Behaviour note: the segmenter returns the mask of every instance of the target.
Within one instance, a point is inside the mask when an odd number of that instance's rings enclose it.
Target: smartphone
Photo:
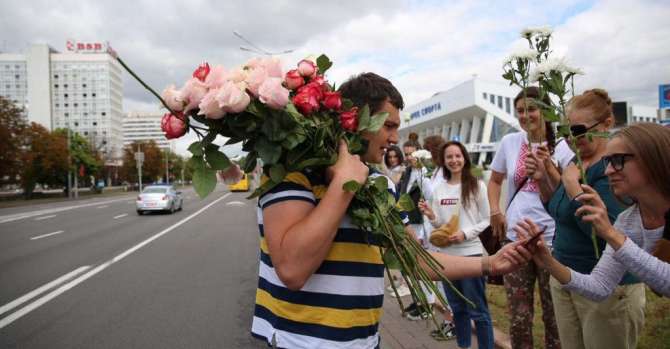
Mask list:
[[[539,224],[535,224],[539,227],[540,231],[529,239],[523,242],[522,245],[525,247],[536,242],[543,234],[546,230],[547,227],[543,225]]]

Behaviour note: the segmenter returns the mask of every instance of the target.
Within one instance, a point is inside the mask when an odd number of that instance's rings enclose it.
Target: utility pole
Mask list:
[[[69,123],[68,121],[67,134],[67,138],[68,160],[68,170],[67,181],[68,199],[72,199],[73,195],[72,190],[71,165],[72,161],[71,160],[71,132]]]
[[[169,147],[165,149],[165,153],[166,171],[166,184],[169,184]]]
[[[141,194],[142,190],[142,164],[144,160],[144,153],[141,152],[141,144],[138,143],[138,149],[136,153],[135,154],[135,158],[137,163],[138,171],[139,191]]]

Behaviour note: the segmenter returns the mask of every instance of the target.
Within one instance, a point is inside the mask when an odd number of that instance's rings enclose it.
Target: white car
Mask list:
[[[180,191],[176,191],[174,187],[170,185],[152,185],[147,187],[138,195],[136,202],[136,207],[138,215],[142,215],[146,211],[167,211],[171,213],[182,209],[183,201]]]

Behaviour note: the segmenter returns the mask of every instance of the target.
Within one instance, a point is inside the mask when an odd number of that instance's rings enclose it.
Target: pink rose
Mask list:
[[[247,61],[244,66],[248,68],[253,70],[262,65],[262,59],[258,57],[254,57]]]
[[[350,110],[345,112],[341,112],[339,118],[341,126],[346,130],[351,132],[355,132],[358,127],[358,107],[354,107]]]
[[[210,68],[209,63],[205,62],[201,64],[197,68],[193,73],[192,77],[196,78],[202,82],[204,82],[206,78],[210,72]]]
[[[218,65],[212,68],[210,72],[207,76],[204,82],[205,86],[210,89],[217,88],[221,87],[229,77],[229,73],[225,71],[224,66]]]
[[[219,103],[216,98],[217,95],[220,91],[220,89],[210,89],[207,93],[202,99],[199,105],[199,109],[198,115],[205,115],[206,118],[213,119],[220,119],[225,115],[225,111],[220,107]]]
[[[328,91],[329,92],[324,92],[324,94],[323,105],[327,108],[333,110],[339,110],[341,107],[342,103],[340,93],[336,91],[332,92]]]
[[[283,109],[289,101],[289,90],[283,87],[281,78],[272,77],[265,80],[259,88],[259,98],[261,102],[265,104],[271,108],[279,110]]]
[[[298,67],[297,69],[301,76],[306,77],[311,77],[316,73],[318,69],[314,62],[304,59],[298,63]]]
[[[319,102],[315,95],[309,92],[309,90],[304,90],[306,91],[300,92],[293,97],[292,102],[301,113],[306,116],[318,110],[319,108]]]
[[[235,164],[231,164],[231,166],[227,169],[225,171],[221,171],[220,174],[224,182],[224,183],[229,185],[234,184],[240,181],[243,177],[243,173],[240,168],[239,165]]]
[[[163,117],[161,121],[161,128],[164,133],[167,139],[171,139],[178,138],[182,136],[186,133],[187,129],[186,124],[184,120],[184,116],[182,113],[178,113],[175,115],[168,113],[166,113]]]
[[[181,98],[181,91],[177,90],[174,85],[169,85],[163,92],[161,96],[169,108],[174,112],[181,112],[184,108],[184,102]]]
[[[240,68],[236,68],[228,72],[230,74],[229,75],[228,79],[233,82],[236,83],[244,82],[247,79],[248,73],[246,70]]]
[[[250,102],[250,98],[243,88],[241,88],[237,85],[229,81],[221,88],[216,98],[218,102],[220,107],[226,112],[233,113],[239,113],[245,110]]]
[[[283,70],[281,64],[281,59],[274,57],[269,57],[262,60],[261,63],[262,66],[266,71],[269,77],[283,78]]]
[[[179,98],[187,103],[184,109],[184,114],[198,106],[208,90],[204,83],[196,78],[192,78],[187,81],[183,88],[181,90],[181,94]]]
[[[291,90],[295,90],[296,88],[301,87],[305,83],[304,79],[297,70],[298,69],[290,70],[287,74],[286,73],[285,80],[284,79],[286,87]]]
[[[261,67],[257,67],[249,72],[246,81],[249,89],[254,96],[258,96],[258,89],[267,78],[269,77],[266,70]]]

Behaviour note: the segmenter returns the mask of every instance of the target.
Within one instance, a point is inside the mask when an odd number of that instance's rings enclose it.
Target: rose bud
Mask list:
[[[316,73],[318,69],[314,62],[304,59],[298,63],[298,67],[297,69],[301,76],[306,77],[311,77]]]
[[[204,61],[193,73],[193,77],[196,78],[202,82],[204,82],[210,71],[210,67],[208,63]]]
[[[306,116],[313,113],[319,109],[319,102],[314,95],[309,93],[306,90],[305,92],[299,93],[293,97],[292,102],[301,113]]]
[[[341,107],[342,103],[340,93],[336,91],[332,92],[324,92],[324,94],[323,105],[327,108],[333,110],[339,110]]]
[[[231,164],[229,168],[225,170],[220,172],[220,174],[224,182],[224,183],[229,185],[234,184],[240,181],[243,177],[243,173],[240,168],[239,165],[235,164]]]
[[[351,110],[344,112],[340,113],[339,119],[341,126],[346,130],[351,132],[355,132],[358,127],[358,108],[354,106]]]
[[[182,113],[178,113],[175,115],[168,113],[166,113],[163,117],[161,121],[161,128],[165,134],[166,138],[169,139],[179,138],[185,134],[187,130],[186,122],[184,120],[184,116]]]
[[[320,87],[322,91],[327,92],[325,91],[330,91],[331,89],[329,85],[325,80],[323,76],[324,75],[318,75],[312,79],[311,82]]]
[[[303,86],[305,82],[304,79],[296,69],[294,69],[286,73],[285,79],[284,81],[287,88],[291,90],[294,90],[299,87]]]
[[[163,92],[161,96],[167,105],[171,110],[175,112],[179,112],[183,110],[185,104],[181,97],[181,91],[177,90],[174,85],[169,85]]]

